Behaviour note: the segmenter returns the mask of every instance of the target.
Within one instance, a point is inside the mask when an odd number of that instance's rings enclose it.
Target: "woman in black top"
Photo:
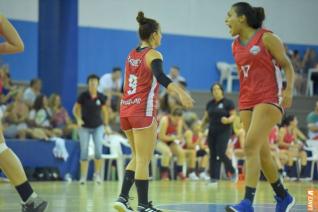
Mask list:
[[[95,169],[94,178],[97,183],[101,183],[101,172],[102,160],[101,160],[103,136],[105,131],[109,129],[108,124],[108,110],[106,104],[106,96],[101,93],[97,92],[97,89],[99,81],[99,77],[95,75],[90,75],[87,80],[88,86],[88,90],[83,92],[78,98],[78,99],[74,106],[73,110],[78,126],[80,127],[79,132],[80,145],[81,149],[81,154],[80,158],[81,162],[80,166],[81,168],[81,174],[80,183],[83,184],[86,182],[88,166],[88,151],[90,136],[92,135],[95,146]]]
[[[209,123],[208,141],[208,145],[210,150],[210,171],[211,183],[216,183],[219,178],[220,165],[222,161],[224,163],[227,175],[233,179],[235,179],[235,171],[232,165],[231,160],[227,157],[226,152],[227,146],[231,135],[232,125],[235,118],[235,107],[234,102],[224,97],[224,93],[223,89],[221,85],[217,83],[214,83],[211,88],[213,99],[207,103],[206,110],[203,119],[203,125]]]

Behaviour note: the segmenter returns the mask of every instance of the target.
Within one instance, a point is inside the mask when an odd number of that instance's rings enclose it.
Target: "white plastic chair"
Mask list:
[[[226,92],[232,92],[233,82],[233,80],[238,80],[239,78],[238,74],[237,73],[237,68],[235,64],[229,64],[225,62],[217,62],[216,66],[217,68],[220,72],[220,79],[219,81],[221,85],[225,79],[227,82]]]
[[[314,69],[312,68],[308,70],[307,81],[307,85],[306,92],[308,96],[313,96],[313,80],[312,82],[311,78],[313,74],[314,73],[318,73],[318,69]]]

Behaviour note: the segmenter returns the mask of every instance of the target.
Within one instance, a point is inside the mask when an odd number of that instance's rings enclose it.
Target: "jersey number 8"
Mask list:
[[[137,83],[137,76],[133,74],[130,74],[129,77],[129,83],[128,85],[130,89],[128,91],[128,95],[131,95],[136,93]]]

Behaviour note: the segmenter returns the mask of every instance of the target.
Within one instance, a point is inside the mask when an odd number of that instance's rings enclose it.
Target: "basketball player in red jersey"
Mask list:
[[[16,189],[20,196],[22,201],[22,212],[43,212],[47,207],[48,203],[39,198],[37,194],[33,190],[29,182],[28,181],[21,163],[18,158],[10,148],[6,145],[3,134],[3,128],[0,120],[0,168],[6,175],[9,179],[11,183]],[[24,44],[16,30],[10,22],[4,16],[0,15],[0,35],[6,40],[0,44],[0,54],[12,54],[22,52],[24,49]]]
[[[135,49],[130,52],[126,61],[125,74],[124,93],[122,97],[120,111],[120,121],[121,129],[125,132],[132,149],[132,158],[128,165],[127,165],[120,196],[113,206],[118,211],[133,211],[128,202],[129,191],[135,181],[138,195],[138,211],[143,212],[153,212],[160,211],[152,206],[151,202],[148,202],[148,194],[149,164],[154,152],[157,137],[157,123],[156,121],[159,83],[167,88],[167,92],[173,92],[177,93],[184,107],[189,108],[193,106],[193,99],[177,85],[173,83],[163,72],[162,63],[162,56],[159,51],[154,50],[161,44],[161,35],[159,23],[153,19],[145,18],[143,12],[139,12],[137,18],[139,25],[139,34],[141,41],[140,45]]]
[[[280,180],[277,169],[271,155],[268,139],[270,131],[274,125],[281,122],[283,108],[287,108],[291,106],[292,102],[292,95],[294,79],[294,71],[290,62],[285,52],[282,41],[274,34],[270,31],[262,28],[262,23],[265,18],[264,9],[260,7],[255,8],[244,2],[239,2],[232,6],[225,21],[230,29],[230,34],[237,37],[234,41],[232,47],[234,57],[237,65],[240,78],[240,89],[239,102],[240,116],[247,134],[244,148],[246,159],[246,186],[244,199],[238,205],[227,206],[226,211],[242,211],[246,212],[253,211],[253,201],[261,169],[272,186],[276,194],[275,198],[277,202],[276,207],[277,212],[289,211],[291,207],[295,204],[295,199],[287,191]],[[285,72],[287,83],[286,89],[282,92],[282,83],[280,71],[275,64],[279,65]]]

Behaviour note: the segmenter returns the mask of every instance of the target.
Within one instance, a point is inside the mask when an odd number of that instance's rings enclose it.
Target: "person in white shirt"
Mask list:
[[[107,73],[105,74],[101,77],[99,82],[98,91],[102,93],[107,96],[107,105],[111,106],[112,110],[114,111],[118,111],[119,107],[119,101],[121,97],[122,93],[121,94],[122,80],[122,71],[120,67],[114,67],[111,73]]]
[[[41,93],[42,85],[42,81],[39,79],[32,79],[30,83],[30,86],[25,90],[23,95],[23,99],[30,108],[32,107],[35,101],[36,97],[40,95]]]
[[[174,82],[186,82],[186,79],[182,76],[180,74],[180,68],[177,66],[172,66],[170,69],[170,74],[169,72],[168,77]]]

